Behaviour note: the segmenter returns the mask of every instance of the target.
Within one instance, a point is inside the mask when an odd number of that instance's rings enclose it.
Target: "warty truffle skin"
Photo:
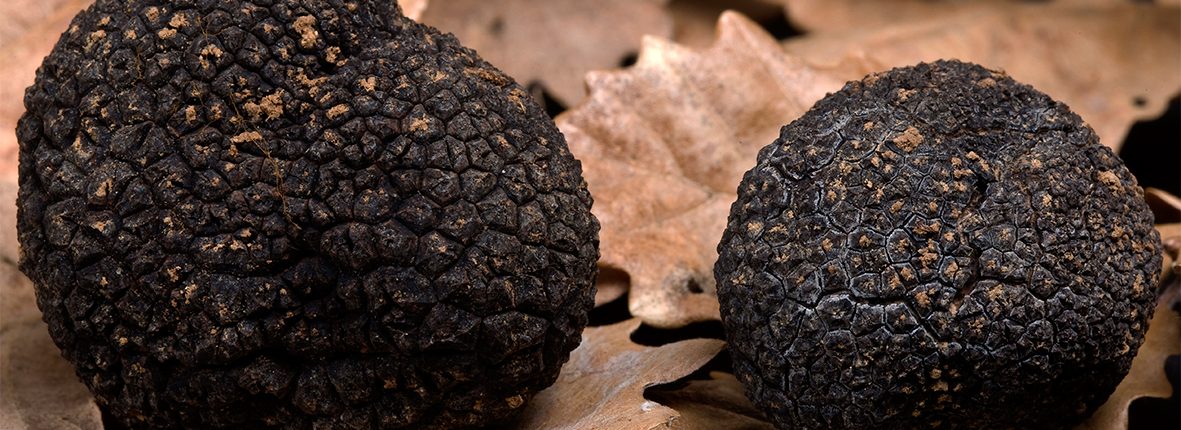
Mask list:
[[[942,61],[874,74],[822,99],[804,116],[782,128],[779,139],[759,152],[757,165],[743,177],[721,244],[715,270],[723,319],[737,374],[750,396],[779,428],[852,429],[895,429],[1068,428],[1097,409],[1127,372],[1152,316],[1161,245],[1137,182],[1111,150],[1067,107],[999,72],[960,62]]]
[[[551,384],[580,338],[593,297],[598,228],[580,166],[551,120],[518,84],[448,36],[404,18],[393,1],[343,0],[127,1],[99,0],[76,17],[39,70],[24,99],[28,111],[19,122],[20,180],[18,224],[23,270],[32,280],[51,336],[107,413],[132,428],[461,428],[509,419],[538,391]]]

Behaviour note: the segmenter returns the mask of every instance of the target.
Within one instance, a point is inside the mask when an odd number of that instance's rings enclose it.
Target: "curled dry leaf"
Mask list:
[[[806,60],[808,64],[846,80],[857,79],[871,72],[943,58],[956,58],[1003,70],[1020,82],[1027,83],[1070,106],[1095,130],[1104,144],[1118,150],[1128,131],[1136,121],[1158,117],[1166,110],[1169,99],[1181,90],[1181,26],[1181,11],[1173,6],[1136,4],[1125,1],[1070,1],[1045,4],[980,2],[933,2],[914,0],[888,3],[862,0],[791,0],[788,15],[797,25],[819,32],[787,41],[785,50]]]
[[[781,0],[671,0],[666,7],[673,20],[673,40],[682,45],[693,47],[708,47],[714,42],[716,24],[720,15],[727,10],[738,12],[757,22],[768,22],[782,17],[784,10]]]
[[[826,92],[838,89],[844,82],[817,72],[781,52],[776,40],[750,20],[729,11],[720,18],[717,41],[707,50],[695,50],[654,38],[646,38],[636,65],[626,70],[588,73],[589,101],[556,119],[576,156],[584,161],[584,173],[596,201],[593,210],[602,223],[600,264],[630,275],[629,310],[647,323],[659,327],[672,327],[719,317],[712,271],[718,242],[741,175],[753,165],[757,150],[773,140],[781,126],[798,117]]]
[[[463,44],[478,51],[482,57],[498,67],[523,84],[542,83],[558,101],[570,106],[584,98],[583,75],[590,70],[616,67],[626,57],[635,51],[642,36],[649,33],[666,37],[671,34],[672,23],[664,8],[665,0],[550,0],[543,3],[527,0],[438,0],[427,2],[420,14],[419,21],[455,34]]]
[[[420,20],[423,12],[429,4],[430,0],[397,0],[399,5],[401,8],[404,15],[413,20]]]
[[[1162,282],[1174,281],[1181,277],[1181,263],[1178,262],[1178,258],[1181,253],[1181,199],[1162,190],[1153,188],[1145,188],[1145,199],[1153,212],[1157,223],[1157,229],[1160,234],[1164,249],[1162,273]]]
[[[781,0],[787,10],[787,14],[793,25],[809,33],[826,33],[846,31],[862,28],[876,28],[920,18],[934,22],[945,15],[979,7],[984,2],[977,0],[958,1],[936,0],[895,0],[889,1],[869,0]],[[1000,0],[990,2],[994,5],[1003,2],[1017,2],[1022,0]]]
[[[1144,188],[1146,200],[1153,212],[1157,223],[1174,223],[1181,222],[1181,198],[1172,195],[1165,191],[1154,188]]]
[[[1162,242],[1164,246],[1164,251],[1162,273],[1162,280],[1168,281],[1175,280],[1181,276],[1181,264],[1178,260],[1181,249],[1181,223],[1157,225],[1157,229],[1161,236]]]
[[[709,430],[723,428],[737,430],[771,430],[775,427],[765,420],[761,411],[749,401],[744,392],[744,388],[733,374],[715,371],[709,373],[709,379],[701,380],[690,380],[673,389],[659,387],[649,390],[648,397],[672,408],[681,414],[681,418],[673,421],[670,426],[674,429],[689,430]]]
[[[1028,0],[891,0],[887,1],[875,0],[767,0],[777,2],[785,6],[793,24],[807,32],[831,32],[844,31],[858,28],[877,27],[920,19],[925,20],[937,20],[948,14],[995,6],[1004,3],[1014,4],[1021,3],[1032,3]],[[1124,5],[1138,2],[1138,0],[1044,0],[1039,3],[1052,3],[1057,6],[1097,8]],[[1157,4],[1174,5],[1181,4],[1178,0],[1158,1]]]
[[[666,406],[644,399],[644,389],[657,384],[670,382],[687,375],[704,365],[724,348],[724,342],[713,339],[692,339],[655,347],[646,347],[634,343],[629,336],[642,324],[638,319],[627,321],[607,326],[589,328],[584,331],[582,343],[573,353],[563,368],[556,383],[533,398],[515,427],[521,429],[603,429],[650,429],[662,427],[680,414]]]

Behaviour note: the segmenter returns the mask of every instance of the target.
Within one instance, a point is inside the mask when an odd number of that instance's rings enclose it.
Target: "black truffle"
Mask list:
[[[21,268],[33,280],[50,334],[104,409],[131,428],[338,428],[467,427],[504,420],[553,380],[579,339],[592,303],[598,228],[579,166],[554,125],[521,87],[449,36],[404,18],[393,1],[345,0],[126,1],[100,0],[77,16],[43,64],[25,98],[27,112],[19,123],[20,156],[19,239],[23,249]]]
[[[1066,428],[1096,410],[1127,372],[1152,312],[1160,259],[1159,238],[1135,180],[1120,161],[1068,107],[1000,73],[969,64],[941,61],[872,75],[822,99],[801,118],[782,128],[780,138],[759,152],[757,165],[743,177],[719,250],[715,271],[723,318],[737,374],[750,396],[780,428],[862,429],[867,428]]]

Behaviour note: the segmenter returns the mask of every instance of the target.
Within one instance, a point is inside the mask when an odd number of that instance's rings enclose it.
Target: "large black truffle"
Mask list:
[[[1066,428],[1096,410],[1127,372],[1151,316],[1160,261],[1159,238],[1135,180],[1118,158],[1064,105],[1000,73],[960,62],[935,62],[872,75],[824,98],[802,117],[783,128],[778,139],[759,153],[757,165],[744,176],[721,243],[715,272],[722,313],[737,374],[750,396],[780,428],[855,429],[878,428]]]
[[[27,112],[19,123],[20,156],[19,239],[23,249],[21,268],[33,280],[50,334],[104,409],[131,428],[345,428],[464,427],[504,420],[553,380],[579,339],[592,303],[598,228],[580,168],[557,129],[521,87],[449,36],[404,18],[393,1],[347,0],[128,1],[100,0],[77,16],[43,64],[25,98]]]

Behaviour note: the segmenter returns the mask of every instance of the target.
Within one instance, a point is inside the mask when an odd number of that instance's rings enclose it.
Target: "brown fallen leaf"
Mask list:
[[[718,40],[707,50],[694,50],[652,37],[646,38],[636,65],[625,70],[588,73],[589,98],[584,104],[558,117],[557,122],[575,155],[584,161],[584,173],[596,201],[593,210],[602,223],[600,265],[625,272],[630,276],[629,308],[632,314],[657,327],[674,327],[719,317],[712,271],[718,244],[740,177],[753,164],[757,150],[772,141],[780,127],[799,116],[826,92],[838,89],[844,82],[815,71],[780,51],[776,40],[747,18],[732,12],[723,13],[718,25]]]
[[[1181,317],[1169,307],[1178,291],[1175,287],[1167,294],[1161,296],[1143,343],[1133,361],[1130,372],[1104,404],[1085,422],[1074,430],[1126,430],[1128,426],[1128,407],[1134,399],[1144,397],[1157,397],[1168,398],[1172,393],[1172,388],[1166,377],[1164,370],[1166,358],[1171,355],[1181,354]]]
[[[938,20],[947,14],[995,6],[1008,7],[1002,4],[1031,3],[1028,0],[817,0],[772,0],[784,6],[787,14],[794,25],[807,32],[816,33],[845,31],[860,28],[870,28],[896,24],[905,21],[925,20],[930,21]],[[1052,3],[1058,6],[1085,7],[1091,8],[1136,3],[1138,0],[1041,0],[1040,3]],[[1177,0],[1154,2],[1160,4],[1175,5],[1181,2]]]
[[[398,3],[404,15],[413,20],[420,20],[423,12],[426,8],[430,1],[431,0],[397,0]]]
[[[1176,223],[1172,224],[1161,224],[1156,226],[1160,234],[1164,249],[1162,272],[1162,282],[1166,282],[1175,279],[1181,275],[1181,264],[1178,260],[1181,249],[1181,223]]]
[[[673,31],[672,40],[685,46],[706,48],[714,42],[716,24],[720,15],[727,10],[738,12],[756,22],[766,22],[782,18],[784,8],[781,0],[672,0],[665,6],[673,21]]]
[[[583,75],[590,70],[617,67],[624,58],[635,51],[643,34],[653,34],[667,37],[671,34],[672,22],[663,8],[667,0],[552,0],[542,3],[526,0],[429,0],[420,15],[419,21],[455,34],[464,45],[474,49],[484,58],[523,84],[542,83],[555,99],[570,107],[584,98]]]
[[[709,379],[701,380],[690,380],[673,389],[654,388],[649,390],[648,398],[666,405],[681,413],[681,417],[671,422],[670,428],[685,430],[708,430],[724,428],[735,430],[771,430],[775,427],[765,420],[760,410],[745,396],[743,387],[732,373],[714,371],[709,373]]]
[[[614,268],[606,267],[600,267],[595,284],[596,286],[595,307],[603,305],[616,300],[628,293],[630,285],[630,277],[626,272]]]
[[[797,27],[808,33],[842,32],[862,28],[876,28],[908,21],[920,20],[935,21],[946,15],[980,7],[983,2],[974,0],[961,1],[929,0],[894,0],[890,1],[870,0],[781,0],[789,20]],[[1021,0],[996,0],[991,2],[993,5],[1003,2],[1016,2]]]
[[[1181,9],[1171,6],[1132,3],[1127,1],[1072,1],[1041,4],[1010,2],[943,2],[917,1],[881,2],[861,0],[791,0],[788,15],[796,25],[819,32],[785,42],[785,49],[813,66],[850,81],[872,72],[943,58],[954,58],[1004,70],[1015,79],[1028,84],[1067,104],[1093,128],[1105,145],[1118,150],[1133,123],[1162,115],[1170,99],[1181,90]]]
[[[668,407],[644,398],[644,389],[653,385],[670,382],[689,374],[701,367],[723,349],[724,341],[712,339],[692,339],[655,347],[642,346],[634,343],[629,336],[642,324],[638,319],[634,319],[607,326],[589,328],[584,331],[582,344],[575,350],[562,370],[557,382],[533,398],[513,429],[601,429],[639,429],[643,430],[659,428],[674,420],[679,414]]]
[[[102,429],[101,416],[90,395],[52,341],[35,303],[32,284],[15,266],[16,239],[15,234],[15,183],[2,182],[0,186],[0,247],[3,253],[0,259],[0,428],[7,430],[33,430]]]
[[[1181,253],[1181,199],[1162,190],[1153,188],[1144,189],[1146,201],[1152,210],[1157,223],[1157,229],[1161,237],[1164,250],[1161,282],[1166,285],[1171,281],[1176,281],[1181,275],[1181,263],[1178,263],[1178,258]]]
[[[1181,222],[1181,198],[1172,195],[1165,191],[1154,188],[1145,188],[1144,191],[1146,200],[1153,212],[1157,223],[1174,223]]]

